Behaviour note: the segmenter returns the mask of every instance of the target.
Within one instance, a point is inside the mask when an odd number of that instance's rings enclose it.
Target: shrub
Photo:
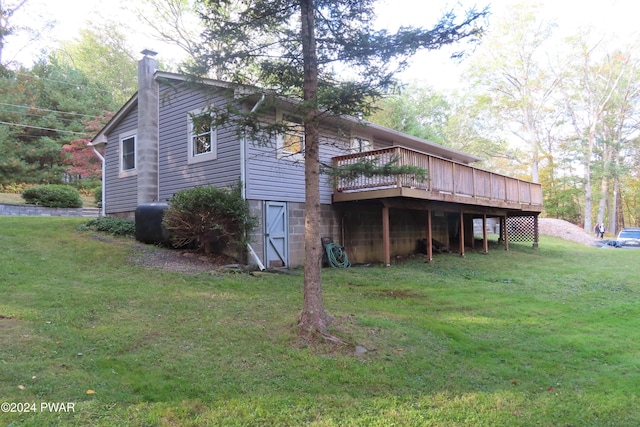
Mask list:
[[[29,187],[29,184],[23,183],[6,183],[4,184],[0,184],[0,192],[14,194],[19,194],[25,189]]]
[[[82,193],[92,193],[96,187],[101,187],[101,180],[93,178],[84,178],[73,181],[73,185]]]
[[[76,208],[82,207],[82,201],[79,193],[76,188],[66,185],[40,185],[24,189],[21,194],[26,203],[49,207]]]
[[[206,253],[215,252],[222,252],[226,247],[237,253],[243,253],[245,247],[249,240],[249,234],[257,224],[257,219],[251,216],[247,202],[241,197],[240,184],[228,189],[209,186],[199,187],[179,191],[170,199],[168,208],[163,217],[163,224],[170,234],[172,242],[175,246],[180,247],[195,244],[198,249]]]
[[[108,233],[114,235],[118,235],[122,236],[135,234],[135,224],[133,221],[116,217],[99,217],[91,220],[86,224],[80,227],[81,230],[91,230]]]

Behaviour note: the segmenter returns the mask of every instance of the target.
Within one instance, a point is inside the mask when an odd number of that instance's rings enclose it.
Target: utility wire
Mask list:
[[[20,111],[5,109],[0,109],[0,113],[5,113],[13,115],[18,115],[23,118],[26,116],[31,117],[44,118],[43,113],[33,112]],[[81,118],[67,118],[55,117],[55,120],[64,122],[71,123],[77,122]]]
[[[0,124],[4,124],[5,125],[23,127],[35,129],[44,130],[62,133],[67,133],[86,136],[88,134],[85,132],[78,132],[65,130],[61,130],[49,128],[34,126],[22,124],[11,123],[2,121],[0,121]]]
[[[111,93],[113,92],[107,89],[103,89],[96,87],[90,87],[90,84],[84,84],[80,83],[76,84],[76,83],[58,80],[42,77],[40,77],[36,76],[36,78],[40,80],[44,80],[57,83],[69,85],[69,86],[73,86],[79,88],[89,88],[93,90],[107,93]]]
[[[8,106],[26,109],[30,109],[34,110],[51,112],[64,114],[80,116],[93,118],[97,118],[98,116],[84,114],[68,112],[61,111],[42,108],[32,107],[28,106],[20,105],[5,103],[0,102],[0,105]]]

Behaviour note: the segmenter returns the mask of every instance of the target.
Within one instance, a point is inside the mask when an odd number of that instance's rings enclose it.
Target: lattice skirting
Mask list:
[[[508,238],[510,242],[532,242],[537,243],[539,239],[538,221],[536,216],[525,216],[521,217],[507,217],[506,226],[508,234]],[[501,228],[501,238],[505,240],[505,230]]]

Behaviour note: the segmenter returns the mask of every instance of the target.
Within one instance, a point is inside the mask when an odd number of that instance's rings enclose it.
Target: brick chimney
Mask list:
[[[158,127],[159,105],[159,95],[158,84],[153,75],[158,68],[158,63],[154,58],[157,53],[146,49],[141,52],[144,56],[138,63],[138,105],[137,154],[136,167],[138,171],[137,202],[139,204],[158,201],[159,193],[158,174],[159,164],[159,131]]]

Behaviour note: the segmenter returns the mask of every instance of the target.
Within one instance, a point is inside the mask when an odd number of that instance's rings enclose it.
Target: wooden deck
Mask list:
[[[542,190],[541,185],[472,167],[468,165],[398,146],[393,147],[334,157],[333,162],[334,167],[357,163],[361,159],[377,159],[378,165],[383,165],[397,159],[396,166],[409,165],[419,167],[427,171],[427,179],[422,181],[411,175],[366,177],[360,176],[354,179],[336,178],[333,198],[333,202],[343,202],[363,200],[397,198],[397,197],[455,203],[535,213],[539,213],[543,211]]]

